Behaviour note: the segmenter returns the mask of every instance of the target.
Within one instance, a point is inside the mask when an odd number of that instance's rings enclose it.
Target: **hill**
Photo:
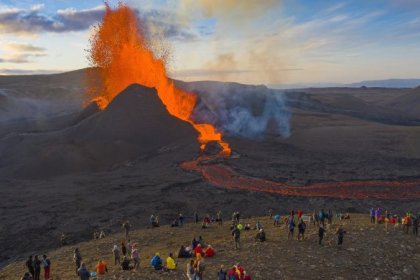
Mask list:
[[[389,106],[397,109],[407,114],[420,119],[420,86],[419,86],[407,93],[394,99],[389,102]]]
[[[19,178],[44,178],[78,172],[87,173],[106,169],[131,160],[140,156],[145,156],[158,153],[159,149],[170,146],[179,150],[183,147],[188,147],[189,151],[178,159],[191,158],[198,150],[198,145],[196,141],[197,134],[191,125],[170,115],[157,96],[155,89],[145,87],[138,85],[132,85],[115,98],[106,110],[92,114],[89,107],[78,116],[88,116],[75,125],[54,131],[25,134],[12,134],[0,140],[0,172],[6,176],[11,176]],[[18,141],[21,145],[15,145]]]
[[[93,270],[98,260],[103,259],[108,263],[109,273],[103,279],[187,279],[185,275],[187,259],[176,259],[178,266],[177,272],[168,273],[153,271],[149,264],[151,257],[158,251],[165,260],[170,251],[177,255],[180,245],[189,245],[193,237],[202,236],[206,244],[211,244],[216,251],[215,257],[206,259],[205,279],[215,279],[221,264],[228,268],[237,263],[241,264],[253,279],[380,279],[417,279],[420,268],[420,243],[417,237],[403,233],[400,227],[390,227],[387,233],[384,225],[371,225],[368,215],[353,214],[350,221],[334,219],[332,225],[327,225],[323,246],[318,245],[317,227],[309,223],[304,241],[287,241],[287,230],[285,224],[275,228],[268,217],[246,218],[243,223],[250,223],[253,227],[258,219],[268,233],[266,243],[254,242],[255,230],[243,231],[241,237],[241,249],[234,251],[228,221],[221,226],[212,223],[208,229],[201,229],[201,225],[191,223],[179,228],[164,226],[158,228],[134,230],[131,235],[132,241],[138,243],[140,255],[140,270],[136,272],[122,272],[118,266],[114,266],[111,250],[114,244],[120,243],[124,233],[110,235],[103,239],[73,244],[47,253],[51,260],[54,279],[74,279],[74,263],[72,263],[72,252],[77,246],[80,250],[84,261],[89,269]],[[16,279],[24,273],[24,260],[19,259],[0,270],[0,279]],[[346,231],[343,247],[337,245],[335,231],[341,224]]]

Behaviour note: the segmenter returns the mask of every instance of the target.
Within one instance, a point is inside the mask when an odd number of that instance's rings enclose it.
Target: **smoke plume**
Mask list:
[[[290,113],[285,105],[284,96],[282,92],[269,89],[264,86],[249,86],[231,83],[228,84],[222,83],[200,82],[198,87],[205,90],[199,90],[199,102],[194,112],[194,117],[197,122],[208,122],[214,124],[216,128],[226,134],[236,136],[251,138],[261,138],[268,134],[273,134],[288,137],[290,134]]]

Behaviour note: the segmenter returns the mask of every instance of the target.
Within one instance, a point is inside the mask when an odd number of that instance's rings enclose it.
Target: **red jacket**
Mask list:
[[[209,247],[207,247],[205,252],[205,256],[207,257],[211,257],[215,255],[215,252],[213,248]]]
[[[204,253],[202,247],[200,246],[196,246],[196,248],[194,250],[194,254],[195,256],[199,253],[200,254],[202,254],[200,255],[204,257]]]

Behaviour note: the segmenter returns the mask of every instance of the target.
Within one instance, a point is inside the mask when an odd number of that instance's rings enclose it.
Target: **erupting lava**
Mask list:
[[[131,84],[136,83],[156,88],[159,97],[171,115],[188,122],[200,133],[198,139],[201,149],[205,148],[206,144],[211,141],[217,141],[223,149],[221,153],[225,155],[230,155],[231,151],[228,143],[223,142],[221,133],[211,124],[197,124],[191,118],[197,99],[195,94],[176,88],[172,80],[168,79],[163,59],[156,58],[150,48],[133,10],[123,4],[119,4],[118,8],[114,10],[107,5],[105,14],[95,33],[91,39],[91,48],[89,54],[89,59],[92,65],[98,68],[99,74],[103,82],[101,86],[92,84],[88,93],[91,99],[96,102],[101,109],[106,108],[113,98]]]

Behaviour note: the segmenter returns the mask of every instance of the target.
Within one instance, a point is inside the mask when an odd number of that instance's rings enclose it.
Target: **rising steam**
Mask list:
[[[194,112],[194,117],[197,121],[213,123],[217,129],[226,134],[240,136],[250,138],[257,138],[262,137],[268,133],[279,135],[287,138],[290,134],[290,113],[285,104],[283,93],[269,89],[264,86],[245,86],[237,84],[213,84],[207,83],[204,90],[200,95],[200,101]]]

